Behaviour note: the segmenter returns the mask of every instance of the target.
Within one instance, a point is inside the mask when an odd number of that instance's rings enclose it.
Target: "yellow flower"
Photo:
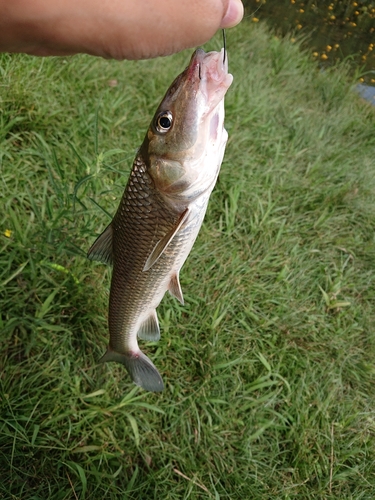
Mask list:
[[[330,20],[335,20],[336,18],[336,16],[335,15],[331,15],[330,18]]]
[[[326,47],[327,52],[330,52],[332,50],[332,46],[328,45]]]
[[[360,83],[364,82],[364,78],[360,77],[362,78],[359,78],[359,82],[362,82]]]
[[[303,26],[300,24],[298,24],[297,27],[297,29],[302,29]]]
[[[252,20],[252,22],[256,22],[255,23],[259,22],[259,18],[253,17]]]
[[[314,51],[312,55],[315,57],[318,57],[319,53],[315,51],[315,53]]]
[[[6,229],[4,232],[4,236],[8,238],[10,238],[12,234],[12,231],[10,229]]]
[[[328,56],[324,53],[322,53],[320,57],[321,57],[322,60],[327,60],[328,58]]]

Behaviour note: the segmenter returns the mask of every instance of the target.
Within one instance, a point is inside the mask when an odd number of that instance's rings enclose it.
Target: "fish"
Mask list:
[[[147,391],[158,392],[164,389],[162,377],[153,363],[139,348],[138,339],[145,341],[159,341],[160,329],[156,310],[167,290],[184,305],[184,301],[179,278],[179,273],[193,246],[203,221],[210,195],[216,182],[223,158],[228,136],[224,126],[224,97],[234,77],[228,72],[226,50],[207,52],[198,47],[192,55],[189,65],[172,83],[157,109],[137,154],[121,201],[111,223],[96,240],[88,252],[88,258],[113,266],[110,290],[108,320],[110,338],[108,348],[100,362],[116,361],[124,365],[134,383]]]

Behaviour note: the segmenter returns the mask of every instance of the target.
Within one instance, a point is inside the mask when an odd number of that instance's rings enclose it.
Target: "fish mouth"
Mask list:
[[[204,97],[207,105],[212,110],[223,98],[233,80],[233,76],[228,71],[228,58],[223,48],[220,52],[210,52],[206,53],[203,49],[199,48],[193,53],[187,72],[187,79],[198,88]]]

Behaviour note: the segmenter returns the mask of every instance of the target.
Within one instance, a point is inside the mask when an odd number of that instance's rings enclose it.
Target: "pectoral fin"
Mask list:
[[[143,271],[148,271],[157,261],[159,259],[170,243],[188,217],[189,209],[187,208],[181,215],[178,220],[176,224],[162,239],[158,241],[148,258],[144,266]]]
[[[87,257],[91,260],[96,260],[106,264],[112,265],[113,261],[112,250],[112,238],[113,232],[112,223],[107,226],[107,227],[103,232],[96,240],[88,252]]]
[[[184,305],[184,301],[181,286],[179,280],[179,276],[178,271],[177,273],[173,275],[171,279],[169,284],[169,288],[168,288],[171,295],[178,299],[181,304]]]

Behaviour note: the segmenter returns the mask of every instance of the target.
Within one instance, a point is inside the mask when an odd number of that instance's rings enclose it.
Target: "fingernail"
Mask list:
[[[228,7],[226,12],[222,20],[220,28],[230,28],[235,26],[240,23],[243,17],[244,11],[243,5],[241,0],[229,0]]]

